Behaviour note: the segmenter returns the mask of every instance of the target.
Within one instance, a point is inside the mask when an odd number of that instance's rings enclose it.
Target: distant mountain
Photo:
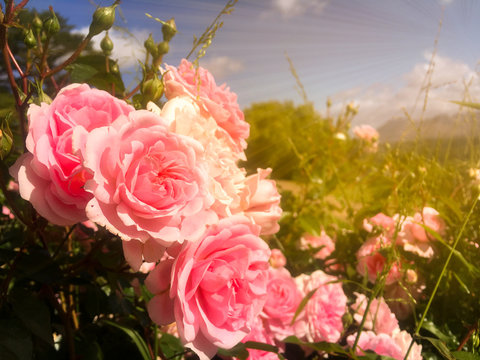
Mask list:
[[[480,127],[479,120],[471,116],[452,117],[440,115],[432,118],[423,120],[422,125],[417,122],[413,123],[405,118],[400,118],[392,119],[377,129],[380,135],[380,142],[385,142],[394,143],[400,141],[412,141],[416,139],[418,130],[421,139],[436,139],[441,138],[445,139],[452,138],[467,138],[473,136],[478,137],[480,134]]]

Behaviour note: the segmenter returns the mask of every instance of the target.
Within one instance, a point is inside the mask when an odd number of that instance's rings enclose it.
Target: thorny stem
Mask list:
[[[62,70],[67,66],[71,64],[72,62],[76,60],[76,59],[84,49],[92,38],[93,36],[89,33],[85,38],[80,44],[79,46],[71,56],[61,64],[50,70],[48,70],[44,73],[41,76],[42,79],[49,77],[57,73]]]

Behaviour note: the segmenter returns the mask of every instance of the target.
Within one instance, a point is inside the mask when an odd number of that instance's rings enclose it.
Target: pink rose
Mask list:
[[[407,275],[404,283],[394,283],[385,287],[385,291],[384,295],[389,307],[395,314],[398,319],[403,320],[409,317],[412,313],[416,305],[415,301],[425,297],[424,291],[426,287],[424,281],[418,278],[418,275],[413,270],[409,269],[406,274]],[[412,277],[412,271],[416,276]]]
[[[371,331],[363,331],[360,335],[356,350],[356,355],[364,355],[363,351],[369,350],[373,351],[379,355],[388,356],[398,360],[403,360],[404,357],[407,351],[412,338],[406,331],[398,331],[392,336],[385,334],[376,334]],[[421,345],[414,343],[407,360],[421,360]],[[353,346],[357,334],[356,333],[347,337],[347,342],[349,346]]]
[[[370,142],[376,142],[379,138],[379,134],[377,130],[371,126],[369,125],[361,125],[353,128],[353,131],[356,136],[361,139]]]
[[[370,305],[369,310],[366,316],[366,320],[364,324],[365,329],[374,331],[376,334],[383,333],[391,336],[395,331],[399,330],[398,321],[382,297],[377,299],[373,299]],[[355,293],[356,297],[356,302],[351,306],[354,311],[353,319],[359,324],[360,324],[364,316],[368,301],[368,299],[364,294]]]
[[[281,251],[282,250],[276,249],[272,249],[271,251],[270,264],[273,268],[280,268],[285,266],[287,261],[286,258]]]
[[[125,102],[114,97],[104,91],[89,88],[86,84],[73,84],[62,89],[50,105],[43,103],[39,106],[31,104],[28,111],[29,127],[26,145],[29,152],[22,155],[10,170],[11,175],[18,181],[20,194],[25,199],[31,202],[38,213],[54,224],[61,225],[69,225],[86,220],[85,207],[92,196],[84,190],[85,182],[92,176],[83,167],[79,157],[72,147],[72,135],[75,128],[82,128],[84,132],[89,132],[93,129],[111,124],[119,116],[126,115],[135,109]]]
[[[241,341],[244,343],[250,341],[260,342],[271,345],[275,345],[275,341],[271,336],[266,330],[260,317],[259,317],[254,320],[251,332]],[[278,360],[278,356],[274,353],[261,350],[252,349],[248,349],[249,355],[247,360]]]
[[[438,212],[434,209],[429,207],[424,207],[421,214],[417,212],[413,217],[408,217],[403,224],[402,236],[398,239],[398,243],[402,245],[405,251],[414,253],[425,258],[431,258],[434,256],[435,252],[432,242],[435,238],[424,229],[426,227],[432,230],[441,236],[445,235],[445,221],[440,217]]]
[[[343,325],[342,318],[346,311],[347,299],[343,291],[342,284],[338,282],[336,277],[325,274],[322,270],[318,270],[309,275],[302,274],[296,278],[297,285],[303,297],[310,293],[312,290],[316,290],[314,294],[307,303],[301,315],[297,320],[296,329],[297,336],[311,342],[327,341],[328,342],[337,342],[340,338],[343,331]]]
[[[265,320],[265,327],[271,336],[280,341],[290,335],[294,335],[294,330],[291,324],[296,311],[303,297],[302,293],[298,290],[296,282],[287,269],[283,268],[274,269],[272,267],[269,271],[269,278],[267,288],[267,299],[261,315]]]
[[[207,113],[202,113],[199,107],[190,97],[184,96],[180,96],[169,100],[164,106],[161,111],[152,104],[148,104],[151,111],[158,112],[168,122],[170,131],[191,137],[201,143],[204,149],[204,154],[208,167],[208,171],[212,179],[211,186],[211,191],[215,199],[215,202],[212,207],[222,218],[231,215],[232,209],[239,207],[240,201],[240,193],[244,187],[245,175],[245,170],[238,167],[237,163],[239,159],[238,155],[232,150],[222,134],[223,130],[217,124],[213,118]]]
[[[266,180],[267,176],[271,173],[272,169],[257,169],[257,174],[251,175],[245,179],[245,188],[241,195],[241,204],[239,208],[233,210],[234,213],[241,212],[252,220],[256,224],[261,225],[261,235],[270,235],[278,232],[279,228],[278,220],[280,219],[282,212],[280,205],[281,197],[277,190],[276,185],[274,180]]]
[[[2,204],[2,209],[1,213],[6,216],[10,219],[14,219],[15,217],[14,215],[9,208],[3,205]]]
[[[217,86],[213,77],[209,71],[201,67],[195,69],[191,63],[183,58],[178,68],[167,65],[164,75],[165,89],[165,94],[168,100],[178,96],[187,95],[194,99],[202,109],[210,114],[224,131],[232,143],[232,148],[236,151],[240,153],[246,148],[246,140],[249,135],[249,125],[244,119],[244,115],[237,102],[237,98],[236,94],[232,93],[226,85]]]
[[[209,227],[203,237],[196,242],[186,242],[175,260],[168,260],[159,263],[146,279],[147,288],[155,295],[148,304],[147,308],[152,320],[161,325],[176,321],[179,334],[183,344],[196,352],[202,360],[212,357],[219,348],[231,348],[243,339],[251,330],[258,315],[264,306],[267,294],[268,262],[270,251],[267,245],[259,236],[259,228],[251,223],[244,216],[235,216],[230,218],[223,219],[216,225]]]
[[[325,260],[329,256],[330,256],[335,249],[335,244],[331,238],[326,234],[324,230],[322,230],[320,236],[310,235],[312,234],[306,234],[301,237],[300,242],[300,248],[307,251],[310,247],[314,249],[321,248],[315,253],[314,258]]]
[[[87,205],[86,212],[89,219],[102,226],[127,241],[134,240],[126,247],[144,245],[155,249],[156,253],[164,253],[159,247],[170,247],[173,243],[188,240],[195,240],[204,230],[207,224],[217,221],[216,215],[208,209],[214,200],[208,191],[209,179],[205,163],[202,156],[203,148],[198,142],[190,138],[173,133],[168,130],[162,118],[146,110],[140,110],[119,118],[110,126],[95,129],[86,136],[84,150],[84,165],[94,176],[85,183],[85,189],[94,195]],[[158,260],[156,256],[145,260],[151,262]]]
[[[358,261],[357,268],[358,273],[363,276],[367,275],[370,282],[375,283],[376,279],[382,272],[387,264],[387,260],[384,255],[381,254],[380,250],[389,246],[390,240],[381,235],[367,240],[360,248],[357,252],[356,256]],[[386,284],[390,284],[395,282],[402,278],[401,265],[397,260],[391,266],[388,272],[386,280]]]
[[[371,232],[373,231],[375,227],[381,228],[385,233],[390,238],[394,236],[396,226],[396,222],[394,218],[388,216],[382,213],[378,213],[378,214],[368,219],[364,219],[363,226],[366,231]]]

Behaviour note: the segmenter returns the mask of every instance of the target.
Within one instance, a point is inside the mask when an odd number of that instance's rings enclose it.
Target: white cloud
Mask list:
[[[398,89],[384,84],[375,84],[368,87],[351,89],[337,94],[332,97],[334,106],[333,111],[341,111],[345,103],[352,102],[359,106],[359,111],[354,120],[355,124],[365,123],[378,127],[392,118],[405,117],[405,109],[415,121],[420,117],[423,110],[426,88],[428,87],[428,99],[424,118],[430,118],[441,114],[453,116],[459,112],[459,106],[450,102],[454,100],[463,100],[467,91],[465,86],[468,86],[468,101],[480,101],[480,79],[478,73],[466,64],[447,57],[436,55],[434,59],[434,68],[430,85],[426,86],[425,77],[428,70],[431,53],[425,52],[425,62],[415,65],[411,71],[403,76],[404,82]]]
[[[272,5],[275,10],[280,12],[284,17],[291,17],[303,14],[307,12],[312,12],[316,14],[321,13],[327,4],[328,4],[329,0],[272,0]]]
[[[201,66],[209,70],[213,74],[216,79],[224,78],[229,75],[240,72],[245,68],[242,62],[236,59],[230,57],[224,56],[220,56],[218,57],[214,57],[201,61]]]
[[[118,63],[121,68],[130,68],[135,66],[138,64],[138,60],[144,61],[145,57],[145,49],[143,43],[149,37],[149,31],[136,29],[128,32],[115,29],[109,30],[109,35],[114,45],[113,51],[111,57],[113,59],[118,59]],[[92,39],[93,48],[100,51],[100,43],[106,33],[102,33]],[[86,27],[75,31],[84,34],[88,34],[88,27]]]

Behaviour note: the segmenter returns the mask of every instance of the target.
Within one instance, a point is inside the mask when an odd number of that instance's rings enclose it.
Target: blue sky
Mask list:
[[[239,0],[233,13],[224,18],[225,25],[218,33],[201,64],[211,70],[219,84],[225,82],[238,95],[240,104],[244,107],[254,102],[291,99],[299,103],[301,98],[295,88],[295,80],[290,73],[285,51],[292,60],[309,98],[319,111],[323,110],[327,98],[331,96],[337,109],[352,101],[360,108],[357,122],[379,125],[392,117],[401,116],[403,107],[414,115],[423,104],[421,89],[433,51],[440,20],[443,20],[439,35],[428,110],[431,116],[444,112],[453,113],[459,109],[447,101],[464,98],[465,83],[469,83],[469,95],[472,100],[480,100],[480,84],[476,70],[480,53],[480,1],[471,0]],[[132,71],[135,57],[142,58],[141,50],[144,39],[151,32],[157,41],[161,40],[161,25],[145,16],[146,12],[165,20],[174,16],[180,33],[171,42],[171,52],[164,58],[165,62],[175,65],[190,51],[194,33],[199,36],[225,4],[227,0],[123,0],[121,4],[121,16],[117,16],[117,25],[128,29],[138,39],[123,39],[120,32],[115,32],[115,55],[119,58],[122,71]],[[79,30],[88,28],[95,6],[92,0],[30,0],[29,6],[44,10],[50,5]],[[96,1],[97,5],[110,5],[110,1]]]

